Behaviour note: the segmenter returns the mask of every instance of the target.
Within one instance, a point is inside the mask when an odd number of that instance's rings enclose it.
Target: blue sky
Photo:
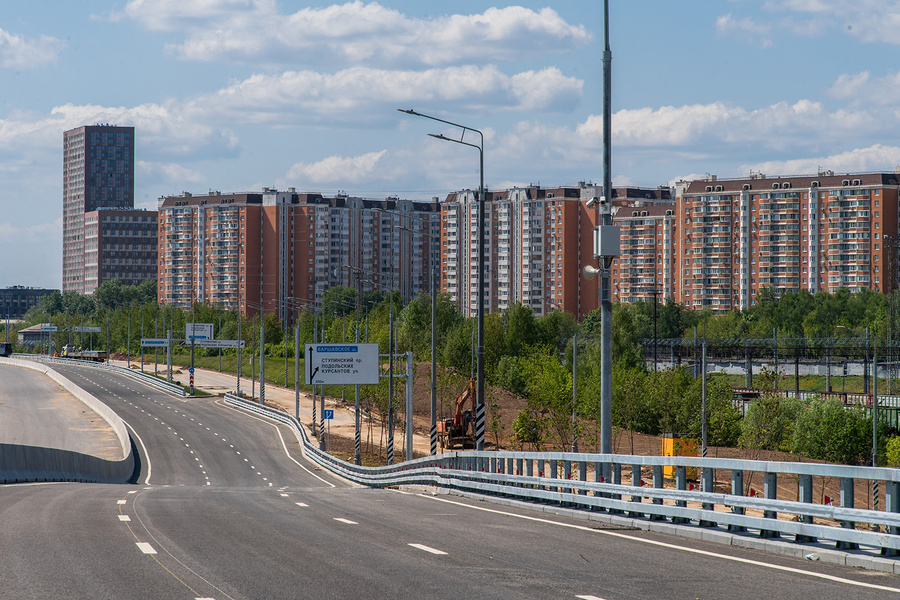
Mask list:
[[[450,130],[397,112],[395,108],[413,108],[485,131],[485,184],[494,189],[531,182],[551,186],[601,180],[602,4],[599,0],[488,3],[465,0],[321,2],[254,0],[0,1],[0,285],[61,286],[62,132],[83,124],[107,123],[136,126],[136,197],[138,207],[155,209],[158,197],[182,192],[253,191],[265,186],[374,197],[428,198],[478,184],[476,152],[425,136]],[[893,170],[900,162],[900,36],[900,1],[840,0],[610,1],[613,66],[613,179],[616,184],[655,186],[714,173],[721,177],[746,176],[751,170],[772,174],[806,174],[821,168],[842,172]]]

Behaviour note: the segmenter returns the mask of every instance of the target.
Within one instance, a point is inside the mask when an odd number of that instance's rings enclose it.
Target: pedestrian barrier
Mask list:
[[[225,401],[284,423],[298,431],[305,454],[327,470],[356,483],[374,487],[421,484],[617,514],[637,519],[662,520],[702,527],[725,527],[732,532],[755,531],[765,538],[792,536],[795,542],[830,541],[843,550],[863,546],[880,548],[883,555],[895,556],[900,550],[900,469],[821,464],[692,457],[668,457],[558,452],[458,451],[414,459],[395,465],[372,467],[354,465],[320,450],[293,415],[226,393]],[[885,510],[855,509],[854,492],[856,481],[885,484]],[[839,506],[813,502],[813,478],[839,480],[841,492]],[[798,501],[778,498],[778,478],[796,482]],[[714,492],[715,474],[730,476],[730,493]],[[744,489],[744,480],[756,475],[764,490]],[[664,487],[663,468],[674,469],[674,487]],[[700,472],[699,487],[686,479],[689,468]],[[630,474],[631,483],[623,483],[623,472]],[[651,482],[647,486],[644,479],[645,471]]]

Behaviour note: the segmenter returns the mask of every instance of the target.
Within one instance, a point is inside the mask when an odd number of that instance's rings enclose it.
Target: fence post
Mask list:
[[[686,466],[675,466],[675,481],[677,490],[686,490]],[[672,523],[685,523],[689,522],[689,518],[674,516],[672,519]],[[687,502],[683,500],[676,500],[675,505],[679,507],[687,507]]]
[[[743,496],[743,470],[732,470],[732,478],[731,495]],[[732,532],[741,532],[745,531],[745,527],[737,525],[729,524],[727,529]],[[734,514],[744,515],[746,510],[742,507],[732,506],[730,511]]]
[[[653,471],[653,485],[654,489],[662,489],[664,486],[663,469],[663,465],[653,465],[652,469]],[[658,514],[650,514],[650,520],[664,520],[666,516]],[[655,497],[651,500],[653,504],[662,505],[664,499]]]
[[[777,499],[777,473],[764,473],[764,494],[767,499]],[[767,538],[779,538],[781,533],[777,531],[760,529],[760,537]],[[777,511],[772,511],[766,510],[763,514],[764,518],[777,519]]]
[[[552,459],[549,461],[550,471],[550,479],[558,479],[558,462],[556,459]],[[554,485],[550,487],[550,490],[555,493],[558,493],[560,488]]]
[[[634,487],[641,488],[641,465],[634,464],[631,468],[632,472],[632,478],[631,485]],[[631,495],[631,503],[642,503],[642,495]],[[642,517],[644,513],[634,512],[629,512],[628,517]]]
[[[707,493],[714,492],[714,471],[711,467],[703,466],[701,473],[701,491]],[[718,522],[706,520],[699,520],[699,527],[716,527]],[[714,503],[703,502],[701,506],[702,509],[708,511],[714,511]]]
[[[587,481],[587,463],[584,461],[578,461],[578,480],[582,482]],[[587,495],[587,490],[582,488],[578,493],[582,495]]]
[[[812,475],[800,475],[799,478],[798,501],[812,504],[813,498],[812,479]],[[809,543],[817,541],[815,537],[803,534],[795,534],[795,542],[800,543]],[[812,517],[808,515],[799,515],[799,522],[804,523],[812,523]]]
[[[563,460],[563,471],[564,479],[567,481],[571,480],[572,476],[572,468],[571,461],[567,460]],[[564,491],[568,493],[574,493],[574,489],[570,488],[563,488]]]
[[[885,481],[885,512],[900,513],[900,482]],[[900,553],[897,549],[881,548],[881,554],[885,556],[898,556]],[[886,533],[892,535],[896,535],[900,532],[900,528],[893,526],[887,526]]]
[[[615,485],[622,485],[622,472],[620,463],[613,463],[611,466],[611,483]],[[610,494],[611,499],[618,500],[622,499],[622,494]],[[610,514],[622,514],[622,510],[610,508],[609,510]]]
[[[546,464],[544,459],[537,459],[537,463],[538,477],[542,478],[547,477]],[[539,486],[540,489],[548,489],[547,486]]]
[[[854,488],[855,480],[852,478],[841,478],[840,483],[840,499],[842,508],[854,508]],[[835,548],[845,550],[854,550],[858,549],[858,544],[853,542],[837,541]],[[839,521],[842,528],[855,529],[855,523],[850,521]]]

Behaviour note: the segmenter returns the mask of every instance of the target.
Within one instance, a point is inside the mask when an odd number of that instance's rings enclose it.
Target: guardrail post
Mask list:
[[[885,481],[885,512],[900,513],[900,482]],[[900,551],[889,548],[881,548],[881,554],[885,556],[896,556],[900,555]],[[900,527],[892,526],[886,527],[886,533],[893,535],[900,534]]]
[[[798,501],[812,504],[813,499],[812,475],[799,475]],[[803,534],[795,534],[795,542],[800,543],[809,543],[817,541],[815,537]],[[799,515],[799,522],[804,523],[812,523],[812,517],[808,515]]]
[[[675,481],[677,490],[686,490],[686,466],[675,466]],[[680,524],[689,522],[688,518],[675,516],[672,519],[672,523]],[[683,500],[676,500],[675,505],[679,507],[687,507],[687,502]]]
[[[656,489],[662,489],[664,486],[663,469],[663,465],[653,465],[652,469],[653,473],[653,487]],[[650,520],[664,520],[666,516],[652,513],[648,516]],[[652,502],[654,504],[661,505],[664,503],[662,498],[653,497]]]
[[[524,459],[520,458],[515,459],[516,463],[516,469],[515,474],[520,476],[524,474],[523,467],[523,460]],[[517,487],[524,487],[524,484],[516,484]]]
[[[584,461],[578,461],[578,480],[584,483],[587,479],[587,463]],[[577,492],[582,495],[587,495],[587,489],[581,489]]]
[[[707,467],[703,467],[701,471],[701,492],[710,493],[714,492],[714,469]],[[701,527],[717,527],[717,522],[708,520],[701,519],[698,524]],[[701,509],[708,511],[714,511],[715,507],[713,503],[705,502],[701,504]]]
[[[547,476],[545,466],[545,459],[537,459],[536,462],[538,474],[538,477],[543,478]],[[547,489],[547,487],[540,485],[538,489]]]
[[[840,499],[842,508],[854,508],[854,488],[855,480],[852,478],[841,478],[840,483]],[[858,549],[858,544],[853,542],[837,541],[835,548],[845,550],[854,550]],[[841,528],[855,529],[855,523],[850,521],[839,521]]]
[[[764,494],[766,499],[777,499],[777,473],[764,473]],[[780,532],[772,530],[760,529],[760,536],[764,538],[780,538]],[[777,511],[771,511],[767,510],[763,513],[764,518],[777,519]]]
[[[551,479],[558,479],[558,461],[555,459],[550,459],[549,462],[550,471],[550,475],[549,475]],[[555,486],[551,486],[549,489],[554,492],[558,492],[559,488]]]
[[[743,470],[732,470],[732,479],[731,494],[741,496],[743,495]],[[727,529],[732,532],[741,532],[745,531],[745,527],[737,525],[729,524]],[[734,514],[744,515],[746,510],[742,507],[732,506],[730,511]]]
[[[638,488],[642,486],[641,469],[641,465],[636,464],[631,466],[632,475],[631,480],[631,485]],[[642,503],[643,497],[639,495],[631,495],[631,503]],[[629,512],[628,517],[643,517],[643,513],[635,512]]]
[[[610,466],[611,483],[615,485],[622,485],[621,463],[612,463]],[[616,500],[621,500],[621,494],[609,494],[610,498]],[[611,508],[609,510],[610,514],[622,514],[623,511]]]
[[[565,480],[567,481],[571,480],[572,474],[571,461],[567,460],[563,460],[563,472]],[[575,489],[569,488],[564,488],[565,491],[569,493],[573,493]]]

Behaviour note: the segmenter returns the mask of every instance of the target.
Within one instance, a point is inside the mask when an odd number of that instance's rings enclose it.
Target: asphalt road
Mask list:
[[[143,386],[119,375],[88,368],[60,367],[61,372],[114,408],[131,427],[141,456],[140,472],[133,485],[44,484],[0,486],[0,579],[3,598],[208,598],[223,599],[330,598],[559,598],[563,599],[730,598],[900,598],[900,577],[772,556],[763,553],[555,517],[442,495],[356,488],[340,482],[301,458],[295,436],[286,428],[221,404],[218,399],[181,399]]]

